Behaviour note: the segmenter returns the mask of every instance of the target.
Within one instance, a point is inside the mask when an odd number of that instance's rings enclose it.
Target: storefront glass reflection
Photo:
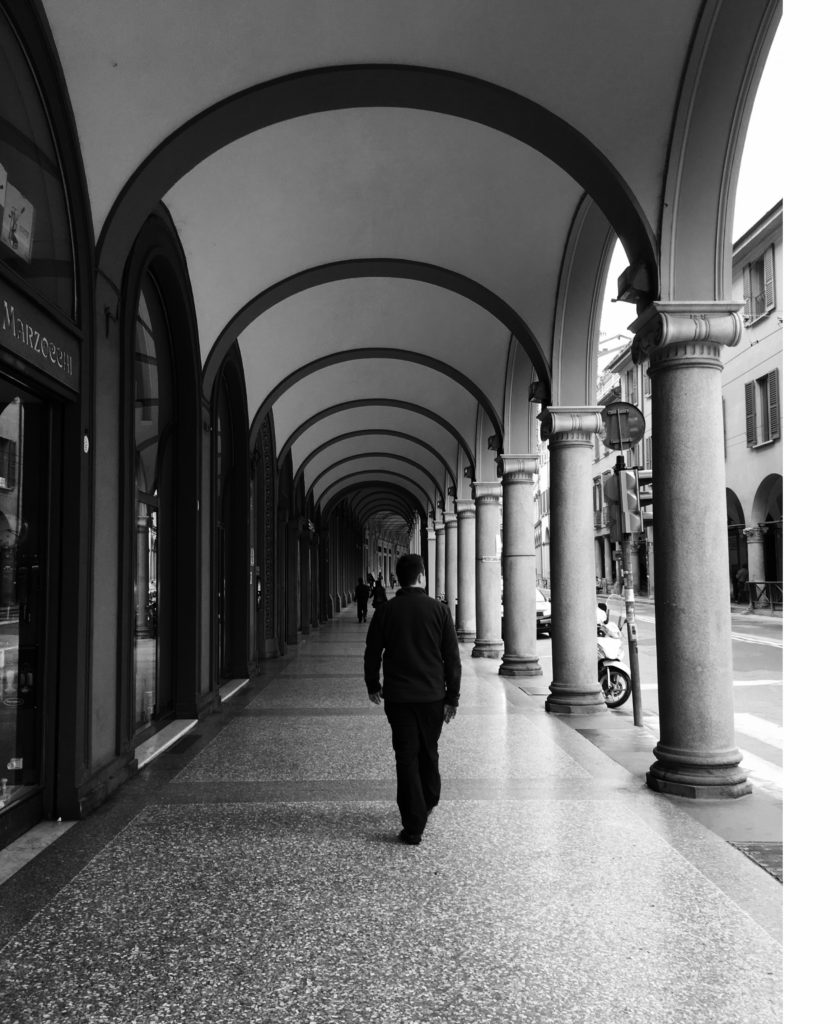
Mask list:
[[[161,400],[161,364],[165,371],[167,342],[166,324],[160,299],[152,279],[147,275],[141,293],[136,324],[134,364],[135,370],[134,431],[135,441],[135,510],[134,709],[136,730],[141,730],[166,710],[168,701],[167,680],[161,670],[159,615],[161,592],[159,541],[161,471],[165,446],[162,438],[165,416]]]
[[[0,809],[41,783],[42,691],[41,645],[45,483],[46,473],[44,405],[0,377]]]

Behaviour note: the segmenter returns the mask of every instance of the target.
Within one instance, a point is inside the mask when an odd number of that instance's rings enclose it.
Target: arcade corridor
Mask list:
[[[113,1024],[291,1024],[340,1021],[350,1024],[536,1024],[542,1022],[617,1024],[760,1024],[780,1020],[781,887],[769,874],[693,819],[673,799],[654,794],[526,692],[529,688],[499,676],[494,662],[465,655],[461,708],[441,739],[443,797],[419,848],[399,845],[391,744],[382,711],[369,703],[361,677],[364,628],[349,607],[313,634],[288,658],[273,663],[85,820],[76,823],[0,887],[3,1022]]]

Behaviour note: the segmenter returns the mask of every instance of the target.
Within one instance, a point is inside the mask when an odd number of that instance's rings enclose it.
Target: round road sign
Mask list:
[[[644,437],[645,427],[645,419],[641,410],[633,404],[617,401],[605,406],[602,411],[602,415],[605,427],[604,436],[604,443],[606,447],[615,450],[625,450],[631,448]]]

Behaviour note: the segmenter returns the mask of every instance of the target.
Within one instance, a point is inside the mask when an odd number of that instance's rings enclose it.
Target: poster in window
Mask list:
[[[10,248],[16,255],[27,262],[31,262],[31,256],[34,216],[32,205],[15,187],[7,182],[5,190],[5,201],[0,232],[0,241]]]

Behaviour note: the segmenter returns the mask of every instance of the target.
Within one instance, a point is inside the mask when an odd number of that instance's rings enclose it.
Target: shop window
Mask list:
[[[166,609],[169,599],[166,576],[161,560],[161,542],[166,540],[161,528],[169,492],[169,474],[166,469],[168,455],[166,438],[170,431],[171,413],[167,399],[169,375],[169,336],[164,308],[155,281],[147,273],[140,293],[135,325],[134,372],[135,507],[134,644],[134,702],[135,730],[142,730],[167,710],[170,703],[170,680],[161,655],[160,635],[161,611]]]
[[[746,266],[743,273],[744,287],[744,314],[746,323],[751,324],[766,315],[775,308],[775,270],[774,245],[771,244],[759,258]]]
[[[75,315],[74,265],[64,183],[52,133],[34,75],[22,48],[6,17],[0,12],[0,263],[69,316]]]
[[[15,441],[4,437],[0,437],[0,490],[13,490],[15,486],[17,477],[16,464],[16,445]]]
[[[774,369],[769,373],[745,384],[746,428],[747,446],[756,447],[780,438],[780,415],[778,369]]]

